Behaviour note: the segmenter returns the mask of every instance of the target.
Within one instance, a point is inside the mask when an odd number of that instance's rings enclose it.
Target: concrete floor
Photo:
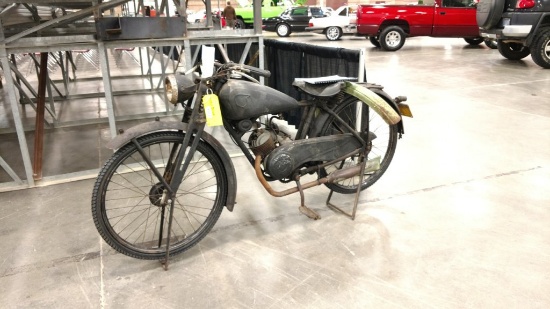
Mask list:
[[[460,39],[413,38],[408,40],[401,51],[390,53],[373,48],[366,39],[347,37],[329,44],[321,35],[303,34],[284,39],[350,48],[367,47],[367,81],[381,83],[392,96],[407,95],[415,118],[405,120],[406,135],[399,142],[393,163],[380,181],[361,195],[357,218],[353,221],[328,209],[324,203],[328,190],[320,186],[306,192],[306,203],[321,214],[322,220],[312,221],[298,212],[299,195],[276,199],[266,193],[243,158],[234,158],[239,180],[237,203],[234,212],[225,211],[211,233],[198,246],[172,259],[168,272],[157,261],[136,260],[115,252],[103,242],[95,229],[89,210],[93,179],[31,189],[0,193],[0,283],[1,308],[550,308],[550,75],[550,71],[541,69],[528,58],[517,62],[506,61],[497,51],[484,46],[469,47]],[[88,126],[85,135],[90,138],[93,166],[97,169],[106,158],[98,140],[105,140],[105,126]],[[79,156],[82,148],[68,146],[70,156]],[[350,208],[351,198],[339,196],[338,201]],[[77,142],[67,138],[69,145]]]

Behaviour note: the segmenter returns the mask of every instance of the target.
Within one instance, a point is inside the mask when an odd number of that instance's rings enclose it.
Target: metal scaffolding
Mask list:
[[[253,29],[224,30],[212,20],[211,2],[206,0],[207,22],[199,28],[187,27],[185,1],[173,0],[176,4],[177,16],[170,16],[167,0],[156,0],[156,12],[164,12],[153,17],[119,16],[131,6],[136,13],[144,9],[143,0],[35,0],[28,3],[0,0],[0,61],[5,81],[3,85],[9,102],[3,102],[10,106],[18,141],[26,177],[20,177],[0,155],[0,170],[4,170],[13,181],[0,184],[0,190],[27,188],[64,180],[64,175],[43,178],[41,166],[44,128],[93,123],[98,119],[68,123],[59,120],[53,103],[58,100],[76,100],[92,96],[105,98],[110,135],[114,137],[117,133],[117,120],[125,120],[133,118],[116,116],[113,106],[114,96],[153,92],[162,93],[164,75],[174,71],[180,66],[186,67],[195,62],[198,52],[192,55],[192,46],[215,45],[225,48],[229,44],[245,43],[244,52],[238,61],[243,64],[253,42],[259,45],[259,66],[264,67],[263,42],[261,34],[261,19],[255,19]],[[127,54],[137,47],[140,57],[134,59],[141,66],[141,74],[149,79],[150,89],[126,91],[113,91],[111,68],[108,55],[109,50]],[[77,80],[74,53],[85,58],[100,70],[104,92],[91,94],[70,93],[68,83]],[[25,54],[34,66],[38,77],[37,90],[18,69],[18,58]],[[24,125],[20,111],[23,104],[29,104],[36,112],[35,126]],[[156,59],[160,60],[161,71],[159,83],[153,83],[152,63]],[[24,131],[34,131],[34,143],[32,160]],[[53,67],[61,71],[61,80],[53,81],[47,72]],[[27,11],[24,22],[13,22],[14,11]],[[254,16],[261,16],[261,0],[255,0]],[[184,63],[173,59],[175,54],[184,55]],[[168,51],[163,52],[151,47],[168,46]],[[90,51],[96,51],[97,63],[90,57]],[[165,116],[174,113],[166,103]],[[45,15],[41,6],[50,7],[50,12]],[[142,51],[146,54],[146,64],[142,60]],[[156,114],[149,114],[138,117],[152,117]],[[67,181],[75,175],[66,176]]]

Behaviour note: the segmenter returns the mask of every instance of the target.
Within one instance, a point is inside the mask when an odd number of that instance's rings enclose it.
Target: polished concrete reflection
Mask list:
[[[320,186],[306,192],[306,204],[321,213],[322,220],[313,221],[298,212],[299,195],[271,198],[256,180],[252,169],[242,157],[234,158],[239,184],[236,207],[232,213],[225,210],[211,233],[193,249],[172,259],[169,270],[164,272],[159,262],[136,260],[117,253],[102,241],[91,218],[90,201],[93,179],[45,187],[0,193],[0,242],[4,245],[0,255],[0,296],[3,308],[526,308],[550,308],[550,71],[541,69],[529,58],[515,63],[502,58],[499,53],[484,46],[468,47],[462,39],[411,38],[399,52],[389,53],[373,48],[365,38],[344,37],[340,42],[327,42],[322,35],[294,34],[284,40],[350,48],[367,47],[367,81],[381,83],[392,96],[407,95],[414,119],[405,119],[405,134],[399,142],[392,164],[382,179],[361,195],[357,218],[353,221],[325,207],[328,190]],[[108,136],[105,124],[62,129],[64,134],[52,135],[52,153],[68,158],[85,158],[85,163],[52,159],[60,169],[98,169],[110,153],[103,148]],[[338,196],[337,201],[350,209],[352,196]]]

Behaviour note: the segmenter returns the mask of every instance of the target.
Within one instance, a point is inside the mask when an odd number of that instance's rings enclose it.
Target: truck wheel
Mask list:
[[[380,43],[377,37],[371,37],[373,36],[369,37],[368,38],[372,45],[373,45],[378,48],[380,48]]]
[[[544,68],[550,68],[550,27],[543,27],[539,32],[537,36],[535,37],[530,49],[532,50],[531,56],[534,62],[538,65]]]
[[[278,36],[283,37],[287,37],[290,35],[291,31],[290,27],[288,24],[284,23],[281,23],[276,26],[276,32]]]
[[[477,23],[480,28],[486,29],[490,29],[497,25],[503,12],[504,12],[506,0],[484,0],[477,3],[476,13],[476,17]]]
[[[246,26],[243,20],[239,18],[238,17],[235,21],[235,25],[234,29],[245,29],[246,27]]]
[[[342,35],[342,31],[339,27],[333,26],[327,28],[325,33],[327,40],[331,41],[335,41],[339,39]]]
[[[484,41],[483,38],[465,38],[464,40],[470,45],[478,45],[482,43]]]
[[[505,42],[502,40],[498,40],[498,49],[501,55],[510,60],[518,60],[522,59],[526,57],[531,53],[528,47],[524,46],[520,43],[510,42]]]
[[[498,45],[497,40],[495,39],[490,39],[488,38],[484,40],[484,42],[489,48],[493,49],[497,49]]]
[[[400,26],[389,26],[382,30],[379,37],[379,41],[381,48],[387,51],[396,51],[400,49],[404,45],[405,41],[405,33]]]

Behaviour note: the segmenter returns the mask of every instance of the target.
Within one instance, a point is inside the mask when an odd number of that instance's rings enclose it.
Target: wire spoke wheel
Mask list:
[[[141,156],[134,144],[130,143],[118,150],[107,162],[101,171],[95,185],[92,200],[92,212],[95,224],[100,234],[108,244],[121,253],[137,258],[146,259],[161,259],[165,257],[168,232],[168,222],[171,206],[168,191]],[[218,219],[224,206],[227,193],[227,185],[226,176],[220,159],[209,145],[201,141],[188,167],[174,199],[173,217],[170,234],[170,251],[172,255],[185,251],[200,241],[211,229]],[[173,165],[185,133],[175,132],[157,132],[139,138],[138,142],[160,173],[169,183],[173,174]]]
[[[396,125],[389,125],[375,112],[367,107],[368,106],[354,97],[348,95],[340,105],[335,109],[335,113],[345,121],[350,127],[355,128],[359,127],[366,134],[366,123],[368,119],[368,131],[376,136],[369,145],[370,150],[364,164],[367,164],[363,180],[361,184],[358,176],[327,184],[328,187],[336,192],[344,194],[352,194],[356,192],[357,186],[361,185],[361,191],[375,183],[384,173],[390,164],[396,149],[398,134]],[[335,117],[329,117],[321,132],[322,136],[345,133],[349,131],[336,121]],[[327,167],[321,170],[321,177],[328,175],[336,170],[356,165],[360,157],[356,156],[342,161]],[[357,104],[361,104],[361,114],[358,113]]]

